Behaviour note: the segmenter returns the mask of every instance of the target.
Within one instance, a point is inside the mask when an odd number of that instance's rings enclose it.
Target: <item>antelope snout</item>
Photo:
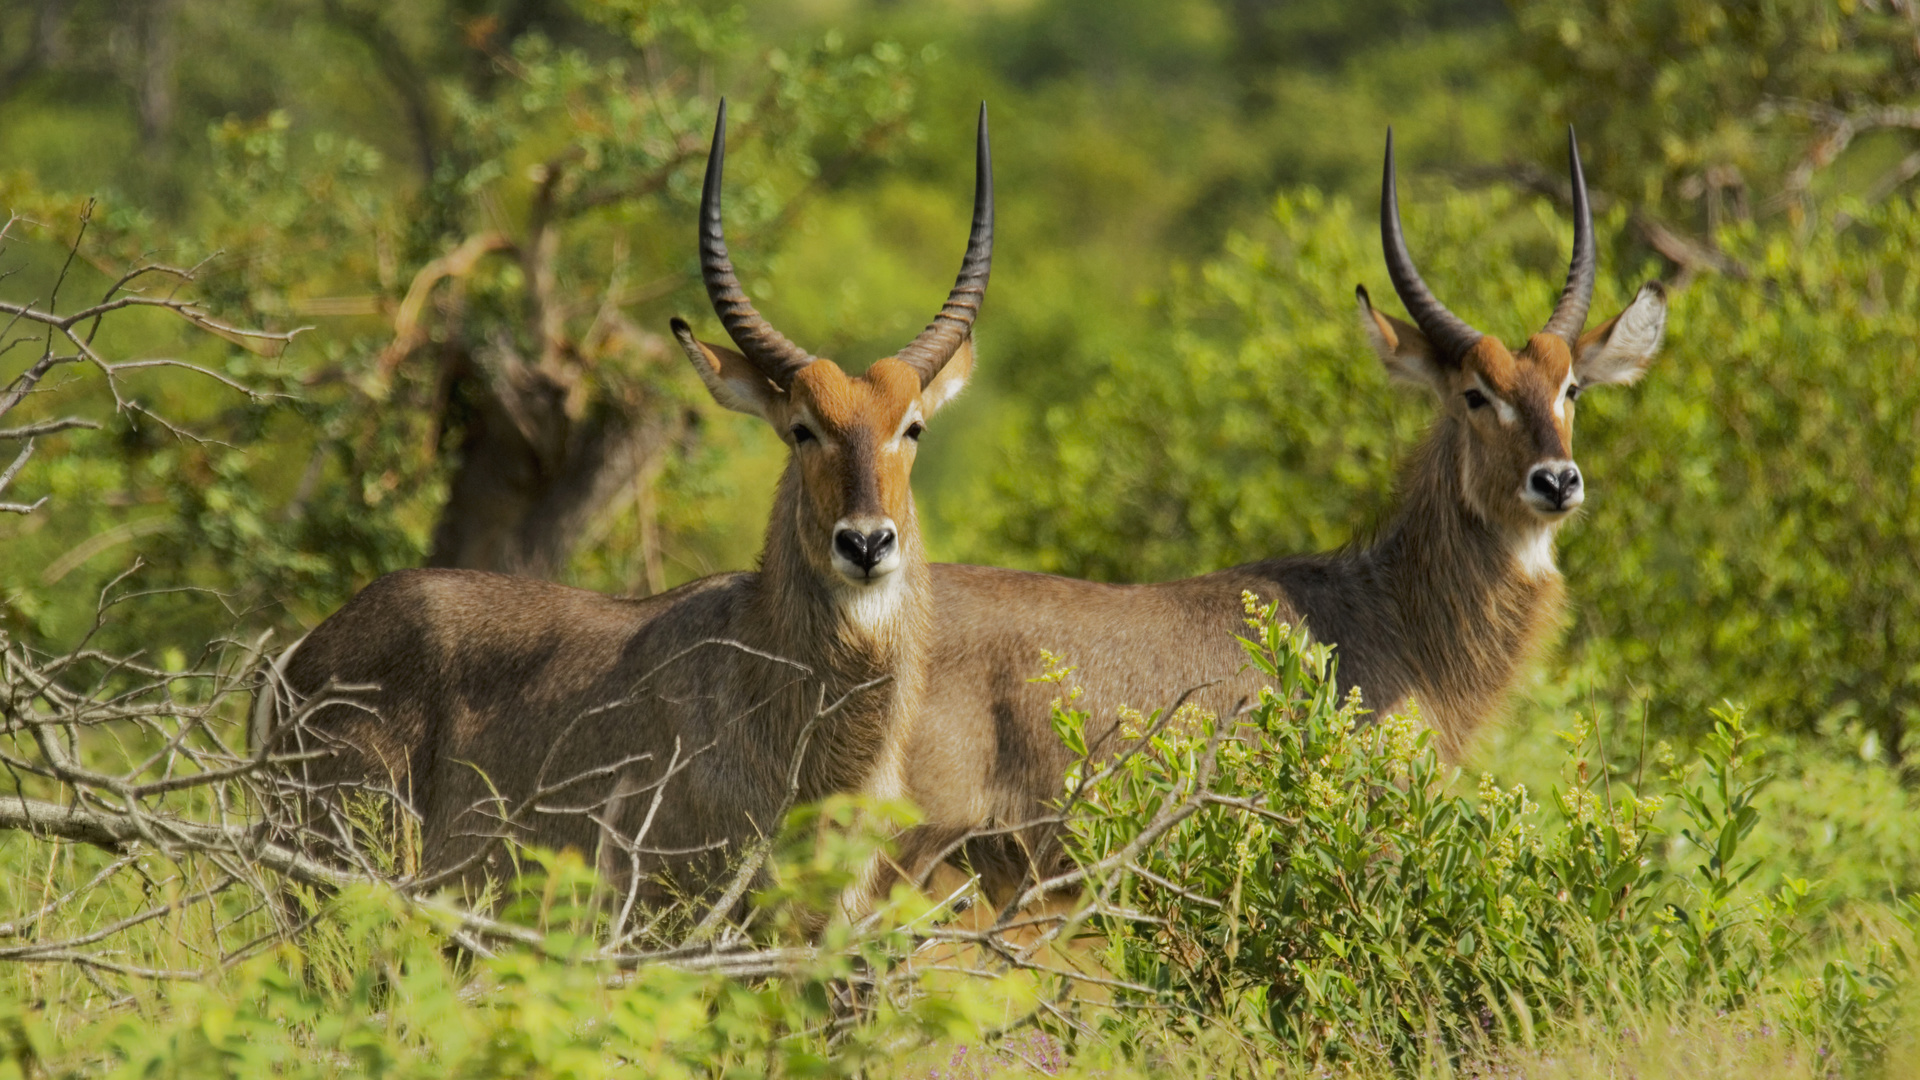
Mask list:
[[[1579,506],[1585,497],[1581,474],[1576,464],[1563,460],[1546,462],[1535,466],[1530,473],[1524,496],[1531,507],[1542,514],[1558,514],[1568,512]]]
[[[856,582],[868,582],[884,577],[898,567],[900,561],[899,546],[894,522],[889,518],[848,518],[838,523],[835,528],[832,557],[835,567],[844,577]]]

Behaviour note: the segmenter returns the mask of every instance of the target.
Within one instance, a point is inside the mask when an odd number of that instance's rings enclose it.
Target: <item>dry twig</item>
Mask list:
[[[217,319],[177,292],[195,279],[199,267],[180,268],[152,262],[134,265],[112,282],[96,303],[63,312],[58,297],[82,251],[94,204],[87,203],[65,259],[44,301],[1,300],[0,357],[24,345],[38,344],[40,352],[0,390],[0,419],[42,391],[47,377],[67,365],[87,366],[101,375],[113,398],[115,411],[152,420],[178,438],[199,439],[127,394],[123,378],[132,372],[161,367],[180,368],[214,380],[255,401],[264,396],[261,391],[204,366],[173,357],[108,358],[95,344],[99,329],[108,316],[137,309],[156,309],[172,313],[199,329],[264,355],[278,355],[304,327],[282,332],[236,327]],[[0,494],[4,492],[33,456],[36,438],[71,430],[99,428],[97,420],[69,414],[0,430],[0,442],[23,442],[22,448],[0,475]],[[33,514],[48,502],[45,496],[31,503],[0,502],[0,512]],[[13,215],[0,228],[0,242],[11,238],[12,230],[26,219]],[[149,277],[170,283],[164,291],[143,292]]]

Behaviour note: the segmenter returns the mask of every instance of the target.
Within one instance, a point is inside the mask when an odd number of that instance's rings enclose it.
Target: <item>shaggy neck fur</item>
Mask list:
[[[1456,761],[1474,727],[1491,715],[1557,626],[1562,596],[1561,578],[1551,563],[1552,525],[1511,526],[1489,521],[1463,490],[1460,420],[1443,416],[1401,472],[1399,508],[1371,546],[1359,554],[1358,562],[1385,594],[1384,610],[1393,625],[1381,628],[1373,648],[1385,652],[1366,668],[1403,671],[1435,732],[1438,748]]]
[[[897,523],[902,564],[884,583],[858,587],[808,559],[799,527],[802,500],[798,464],[790,462],[780,481],[762,555],[755,608],[759,648],[808,666],[814,677],[795,680],[791,692],[801,697],[781,712],[793,739],[818,708],[830,708],[845,695],[853,695],[818,722],[811,736],[798,792],[801,800],[817,799],[836,791],[860,791],[880,798],[897,798],[904,791],[902,761],[910,723],[917,712],[924,686],[930,621],[931,580],[910,497],[904,520]],[[883,680],[856,693],[856,686]]]

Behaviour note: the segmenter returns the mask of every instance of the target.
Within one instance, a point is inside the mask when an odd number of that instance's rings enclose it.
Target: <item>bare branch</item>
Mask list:
[[[708,940],[755,880],[771,851],[774,837],[768,834],[744,859],[729,885],[688,937],[689,943],[697,944]],[[818,724],[835,713],[856,696],[890,681],[892,676],[888,674],[862,683],[850,689],[834,702],[817,709],[801,729],[790,765],[787,790],[775,820],[783,819],[792,809],[798,797],[803,763]]]
[[[29,438],[15,459],[4,471],[0,471],[0,492],[4,491],[12,482],[30,458],[34,448],[34,440]],[[28,514],[33,512],[46,503],[48,497],[44,497],[30,505],[0,502],[0,511]]]
[[[1738,280],[1746,280],[1751,274],[1744,265],[1705,242],[1685,236],[1668,224],[1642,212],[1635,212],[1630,218],[1630,223],[1653,249],[1680,268],[1680,275],[1671,285],[1677,289],[1702,272],[1725,274]]]
[[[1764,203],[1762,208],[1773,211],[1807,203],[1814,174],[1834,163],[1859,135],[1875,130],[1894,129],[1920,130],[1920,107],[1873,106],[1847,111],[1822,103],[1798,99],[1775,98],[1764,103],[1760,117],[1763,122],[1780,113],[1813,122],[1819,131],[1799,161],[1786,177],[1781,190]],[[1897,182],[1878,198],[1883,198],[1897,187]]]
[[[101,426],[96,422],[78,417],[68,417],[10,429],[0,429],[0,440],[30,439],[67,430],[80,429],[96,430]]]
[[[150,418],[178,438],[206,441],[122,393],[121,376],[150,368],[177,367],[211,378],[257,402],[266,396],[259,390],[205,366],[165,356],[114,361],[96,350],[95,338],[107,315],[138,308],[169,310],[198,329],[261,355],[279,355],[304,327],[282,332],[237,327],[215,318],[177,294],[178,286],[192,281],[200,267],[185,269],[154,263],[137,264],[120,275],[108,286],[99,302],[75,311],[61,312],[60,293],[82,251],[95,203],[88,201],[45,304],[0,299],[0,314],[8,323],[2,336],[13,336],[15,327],[25,324],[43,342],[40,356],[0,391],[0,416],[6,415],[37,390],[47,375],[60,365],[84,363],[101,373],[113,398],[115,411]],[[0,430],[0,439],[27,439],[63,431],[100,427],[96,420],[70,416]],[[135,283],[153,274],[173,279],[176,288],[166,295],[149,296],[129,291]],[[0,503],[0,511],[28,514],[45,504],[45,498],[32,504]],[[15,476],[32,449],[32,441],[0,480],[0,490]],[[31,339],[20,335],[0,346],[0,352]],[[16,214],[0,227],[1,239],[20,218]]]
[[[449,253],[426,263],[415,276],[394,318],[394,338],[381,352],[375,363],[376,370],[382,378],[390,379],[402,361],[427,340],[427,332],[421,321],[433,289],[443,280],[464,278],[472,273],[482,258],[491,253],[515,251],[515,246],[509,238],[497,231],[469,237]]]

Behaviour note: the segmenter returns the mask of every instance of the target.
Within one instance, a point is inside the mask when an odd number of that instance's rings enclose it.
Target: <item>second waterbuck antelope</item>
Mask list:
[[[1474,729],[1495,711],[1556,624],[1563,591],[1552,548],[1556,530],[1581,506],[1588,488],[1571,452],[1576,399],[1585,389],[1637,379],[1662,340],[1666,309],[1662,287],[1648,283],[1617,317],[1584,331],[1597,270],[1594,237],[1577,146],[1568,134],[1574,197],[1574,249],[1563,293],[1545,327],[1515,350],[1454,316],[1423,283],[1402,237],[1389,132],[1380,217],[1386,269],[1413,323],[1386,316],[1358,289],[1360,323],[1392,378],[1430,390],[1439,410],[1430,431],[1400,472],[1398,504],[1372,541],[1330,553],[1270,559],[1162,585],[1113,585],[982,567],[935,565],[933,575],[938,630],[925,717],[916,728],[908,759],[909,788],[929,818],[901,852],[905,868],[919,874],[970,829],[1012,830],[1046,817],[1072,759],[1049,722],[1058,684],[1034,682],[1043,648],[1072,663],[1090,713],[1089,743],[1111,749],[1117,706],[1151,708],[1190,688],[1212,683],[1192,700],[1221,713],[1258,689],[1234,635],[1244,631],[1241,594],[1249,592],[1336,649],[1340,688],[1359,687],[1368,708],[1391,711],[1415,694],[1443,753],[1456,758]],[[1003,900],[1030,860],[993,858],[995,845],[973,844],[974,865]],[[1047,859],[1050,830],[1034,827],[1018,834],[1026,855]]]
[[[717,403],[764,419],[789,446],[757,571],[713,575],[650,598],[631,599],[481,572],[424,569],[389,574],[370,585],[278,661],[275,673],[289,700],[265,714],[256,735],[280,750],[317,755],[301,764],[306,803],[337,819],[347,791],[383,790],[418,815],[424,873],[469,880],[507,869],[496,836],[583,851],[645,903],[714,888],[750,841],[777,831],[785,807],[837,793],[901,794],[907,730],[922,697],[931,629],[929,576],[908,480],[924,425],[964,386],[973,362],[971,331],[988,282],[994,220],[985,107],[980,114],[973,221],[961,272],[936,320],[905,348],[855,376],[795,345],[758,314],[737,280],[724,239],[720,211],[727,110],[722,102],[707,166],[698,240],[706,291],[736,350],[698,340],[678,318],[672,331]],[[326,830],[336,855],[352,857],[353,829]]]

